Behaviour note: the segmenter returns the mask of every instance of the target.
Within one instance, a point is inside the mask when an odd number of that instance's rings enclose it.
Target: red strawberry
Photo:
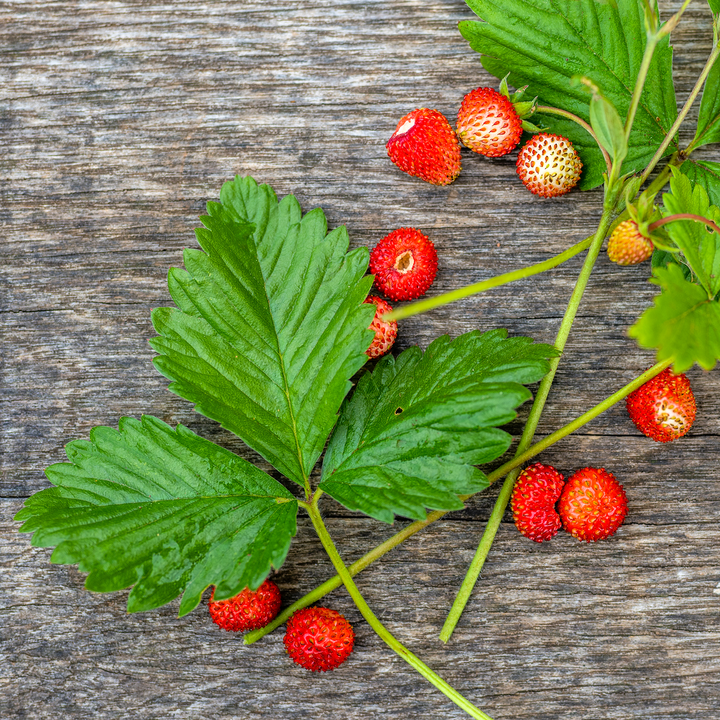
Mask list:
[[[613,535],[624,520],[627,513],[627,500],[624,490],[611,473],[602,468],[598,469],[587,467],[574,473],[568,480],[558,502],[558,510],[565,530],[578,539],[589,542],[601,540]]]
[[[354,632],[351,625],[341,614],[336,611],[320,607],[299,609],[288,621],[284,642],[287,651],[294,662],[311,671],[326,671],[335,669],[345,661],[352,651],[354,642]]]
[[[517,172],[524,184],[532,193],[546,198],[560,196],[570,191],[579,181],[582,167],[582,163],[571,142],[562,136],[545,133],[540,133],[531,138],[519,152],[517,162]]]
[[[556,535],[561,525],[561,520],[554,507],[563,489],[564,477],[553,467],[536,463],[524,469],[515,484],[511,500],[514,521],[521,534],[537,542],[542,542],[550,539]]]
[[[281,596],[278,588],[272,581],[266,581],[254,592],[246,588],[237,595],[226,600],[214,601],[214,588],[211,596],[208,608],[213,621],[222,628],[228,631],[239,632],[244,632],[264,627],[276,617],[281,605]]]
[[[392,232],[380,241],[370,254],[370,272],[375,275],[375,285],[388,297],[396,301],[416,299],[425,293],[433,283],[437,270],[437,254],[433,243],[419,230],[412,228],[401,228]]]
[[[465,95],[458,113],[457,132],[463,143],[472,150],[487,157],[499,157],[507,154],[515,148],[522,133],[522,121],[510,99],[490,87],[480,87]]]
[[[459,144],[456,134],[443,114],[436,110],[421,108],[413,111],[401,119],[395,131],[386,144],[387,153],[394,164],[409,175],[418,177],[434,185],[446,185],[452,183],[461,171],[461,158]]]
[[[680,438],[690,430],[696,415],[696,402],[688,379],[685,374],[676,375],[672,373],[671,369],[667,368],[628,396],[626,400],[626,406],[632,421],[643,434],[659,442],[667,442]]]
[[[375,338],[366,353],[370,358],[376,358],[381,356],[388,352],[394,343],[397,336],[398,327],[396,321],[387,322],[381,319],[384,314],[392,311],[393,308],[384,300],[377,296],[370,296],[363,302],[368,303],[374,303],[376,306],[376,312],[370,327],[375,333]]]
[[[638,264],[650,258],[654,250],[653,242],[641,233],[637,223],[633,220],[626,220],[618,225],[610,237],[607,250],[608,256],[611,261],[623,266]]]

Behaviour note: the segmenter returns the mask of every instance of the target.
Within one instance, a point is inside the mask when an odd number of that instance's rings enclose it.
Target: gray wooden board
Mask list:
[[[178,621],[176,604],[140,616],[125,614],[126,593],[90,595],[76,569],[48,563],[50,550],[33,549],[11,519],[26,496],[46,486],[42,468],[64,459],[63,445],[98,425],[147,412],[191,429],[267,467],[266,463],[170,392],[151,364],[149,310],[169,303],[165,280],[168,267],[179,265],[204,205],[234,173],[253,175],[283,195],[293,191],[305,209],[322,206],[332,227],[347,223],[353,245],[371,245],[393,228],[411,225],[425,230],[439,247],[440,269],[433,292],[441,292],[546,258],[591,233],[599,216],[600,193],[574,194],[562,201],[536,200],[516,180],[512,158],[487,161],[463,151],[464,172],[452,186],[438,189],[400,174],[385,157],[384,144],[401,116],[417,106],[435,107],[452,117],[465,91],[492,81],[456,30],[457,21],[474,17],[460,0],[339,2],[38,2],[0,1],[0,104],[3,239],[1,244],[3,337],[0,625],[0,718],[9,718],[392,718],[465,717],[378,640],[341,590],[326,600],[354,621],[358,648],[345,665],[327,676],[311,675],[293,665],[283,653],[281,631],[250,647],[216,628],[201,608]],[[436,638],[498,491],[492,488],[382,560],[358,578],[370,604],[399,638],[496,720],[695,719],[720,717],[719,526],[720,514],[720,387],[718,373],[689,372],[699,404],[698,420],[686,439],[664,446],[641,437],[618,406],[541,456],[565,472],[587,464],[610,468],[626,486],[630,502],[629,519],[612,540],[588,547],[563,534],[544,546],[525,541],[506,516],[480,582],[450,644],[443,646]],[[619,269],[602,256],[593,275],[538,433],[551,432],[642,371],[653,359],[625,337],[626,328],[654,294],[645,268]],[[427,344],[439,334],[505,326],[512,332],[551,342],[582,261],[578,258],[545,275],[403,322],[397,348]],[[287,562],[275,578],[289,603],[332,573],[308,523],[303,521]],[[675,39],[679,100],[685,98],[710,49],[710,15],[700,1],[692,5]],[[351,561],[394,531],[327,502],[323,508],[344,557]],[[509,428],[517,438],[528,408]],[[716,146],[697,156],[720,160]]]

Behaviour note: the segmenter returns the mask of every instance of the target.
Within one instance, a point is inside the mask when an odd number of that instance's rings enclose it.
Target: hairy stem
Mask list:
[[[547,436],[488,475],[489,485],[505,476],[540,453],[590,422],[671,364],[672,359],[658,364],[589,410],[558,430]],[[347,568],[354,577],[377,560],[424,528],[445,516],[450,511],[435,511],[428,514],[426,519],[412,523],[367,553]],[[252,644],[287,621],[295,612],[316,602],[342,584],[341,578],[337,575],[310,592],[280,613],[272,622],[263,628],[247,633],[244,637],[244,644]],[[459,498],[464,501],[470,499],[473,495],[464,495]]]
[[[671,128],[643,173],[641,177],[643,182],[647,179],[663,156],[667,148],[673,140],[680,126],[684,120],[703,86],[707,77],[715,62],[720,55],[720,44],[716,43],[696,83]],[[696,136],[684,153],[688,154],[693,151],[699,142],[702,134]]]
[[[545,261],[482,281],[430,298],[408,305],[385,314],[382,319],[388,321],[399,320],[437,308],[475,294],[541,273],[553,268],[567,261],[589,247],[593,238],[587,238],[563,252]]]
[[[550,106],[538,105],[535,111],[547,114],[553,114],[561,116],[571,120],[587,131],[595,141],[602,153],[606,163],[608,173],[610,173],[612,165],[611,159],[609,153],[601,144],[590,124],[585,121],[577,115],[561,109]]]
[[[709,228],[720,234],[720,227],[715,223],[707,218],[698,215],[687,213],[681,213],[679,214],[671,215],[663,218],[651,224],[648,228],[650,232],[666,224],[682,220],[691,220],[704,224]]]
[[[403,659],[422,675],[426,679],[469,715],[477,720],[493,720],[488,715],[471,703],[457,691],[441,678],[415,655],[404,646],[388,631],[371,610],[353,580],[352,575],[340,556],[330,536],[317,508],[318,492],[316,499],[308,509],[314,527],[323,545],[345,586],[364,618],[380,638]]]
[[[502,487],[468,572],[454,604],[448,616],[440,634],[440,639],[444,642],[448,641],[469,598],[475,582],[481,571],[497,532],[512,494],[515,481],[519,473],[519,469],[508,474]],[[607,398],[589,412],[570,423],[579,427],[585,424],[585,416],[604,411],[650,380],[672,364],[673,360],[669,359],[658,363],[623,388]],[[553,436],[548,436],[545,441],[549,440]]]
[[[555,347],[561,352],[563,351],[592,271],[609,228],[618,197],[611,194],[607,198],[601,219],[570,299],[555,340]],[[441,641],[448,641],[471,594],[495,535],[486,530],[440,634]],[[541,382],[517,449],[516,455],[522,454],[531,444],[554,379],[561,357],[555,357],[550,362],[550,370]],[[509,475],[504,484],[511,489],[520,471],[516,470]]]
[[[637,109],[640,102],[642,93],[654,52],[660,38],[656,33],[648,38],[638,74],[624,128],[626,140],[629,140]]]

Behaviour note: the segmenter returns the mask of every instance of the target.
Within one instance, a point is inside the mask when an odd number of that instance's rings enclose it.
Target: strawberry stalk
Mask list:
[[[317,490],[312,503],[301,503],[307,510],[320,540],[350,595],[366,621],[384,642],[426,679],[469,715],[477,720],[493,720],[488,715],[471,703],[455,689],[446,682],[394,637],[380,621],[370,608],[354,582],[350,571],[343,561],[323,521],[317,503],[323,491]]]
[[[525,451],[487,475],[490,484],[494,483],[556,443],[587,424],[661,372],[673,363],[671,359],[655,365],[601,402],[572,421],[531,446]],[[374,562],[415,534],[446,515],[449,511],[435,511],[428,514],[425,520],[415,521],[367,553],[347,568],[351,576],[355,576]],[[316,602],[343,584],[340,576],[336,575],[310,592],[280,613],[273,621],[263,628],[247,633],[244,637],[244,644],[252,644],[287,621],[295,612]],[[471,499],[472,495],[459,496],[464,501]],[[498,521],[503,517],[501,512]]]

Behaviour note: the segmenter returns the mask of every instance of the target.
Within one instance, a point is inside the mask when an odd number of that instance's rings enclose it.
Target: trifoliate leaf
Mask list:
[[[528,85],[528,97],[538,96],[540,104],[557,107],[589,120],[589,97],[581,85],[570,83],[574,76],[587,76],[625,119],[647,41],[641,0],[618,0],[614,3],[595,0],[465,0],[469,6],[484,22],[462,21],[458,27],[473,49],[481,53],[483,66],[498,79],[510,73],[509,82],[516,87]],[[672,76],[672,52],[667,37],[660,42],[655,52],[635,120],[623,172],[641,170],[649,162],[675,119],[677,112]],[[588,133],[572,121],[547,114],[535,121],[572,140],[585,165],[581,188],[589,189],[601,185],[606,167],[601,153]],[[671,143],[668,153],[675,149],[675,143]]]
[[[99,426],[91,432],[90,441],[73,441],[65,447],[70,463],[55,464],[45,471],[54,486],[30,497],[15,519],[25,521],[21,532],[33,532],[32,545],[41,547],[58,546],[51,557],[54,563],[75,564],[87,574],[86,588],[99,592],[117,591],[132,586],[127,609],[132,612],[157,608],[184,592],[179,615],[189,613],[199,602],[204,589],[215,584],[217,600],[231,597],[247,586],[256,590],[272,567],[281,567],[296,529],[297,502],[291,494],[278,482],[248,462],[179,425],[175,430],[156,418],[145,416],[141,421],[122,417],[118,430]]]
[[[674,372],[683,372],[697,362],[704,369],[711,370],[720,358],[720,302],[716,299],[710,299],[704,288],[685,279],[682,268],[672,263],[664,267],[654,267],[652,281],[661,287],[662,291],[654,300],[654,306],[647,309],[629,331],[629,335],[635,338],[642,347],[657,349],[657,361],[674,359]]]
[[[707,77],[704,87],[699,111],[696,134],[691,146],[695,148],[720,141],[720,60],[716,60]],[[716,4],[720,5],[720,1]]]
[[[507,339],[504,329],[485,333],[471,332],[451,341],[446,335],[434,341],[423,354],[418,348],[409,348],[396,359],[388,356],[379,362],[374,371],[363,376],[352,398],[346,402],[324,458],[320,488],[351,510],[359,510],[383,522],[392,522],[395,514],[417,519],[425,517],[425,508],[450,510],[464,507],[457,495],[475,493],[488,485],[486,475],[472,465],[490,462],[506,452],[512,438],[497,427],[514,419],[517,407],[532,396],[522,384],[537,381],[549,370],[547,359],[558,353],[551,346],[534,344],[527,338]]]
[[[720,207],[720,163],[705,161],[697,161],[690,159],[683,163],[680,169],[683,174],[687,175],[694,184],[702,186],[708,194],[710,202],[714,205]]]
[[[343,399],[351,387],[349,380],[362,366],[374,334],[369,329],[375,306],[363,303],[373,279],[365,276],[369,252],[363,247],[348,254],[348,236],[344,226],[328,233],[325,216],[319,208],[303,216],[293,195],[279,202],[270,188],[245,177],[223,186],[220,204],[208,203],[208,216],[201,218],[205,228],[196,232],[202,250],[186,250],[183,257],[187,271],[172,269],[169,276],[169,291],[179,309],[161,308],[153,312],[153,324],[160,336],[150,343],[161,355],[153,360],[160,372],[173,381],[169,389],[195,404],[197,411],[217,421],[247,443],[287,477],[304,486],[333,428]]]
[[[714,296],[720,291],[720,234],[708,229],[707,225],[691,220],[678,220],[664,226],[665,230],[684,255],[697,280],[705,289],[709,295]],[[701,185],[694,185],[687,176],[675,171],[670,181],[670,192],[663,195],[664,216],[689,213],[720,223],[720,208],[710,204],[707,192]]]

